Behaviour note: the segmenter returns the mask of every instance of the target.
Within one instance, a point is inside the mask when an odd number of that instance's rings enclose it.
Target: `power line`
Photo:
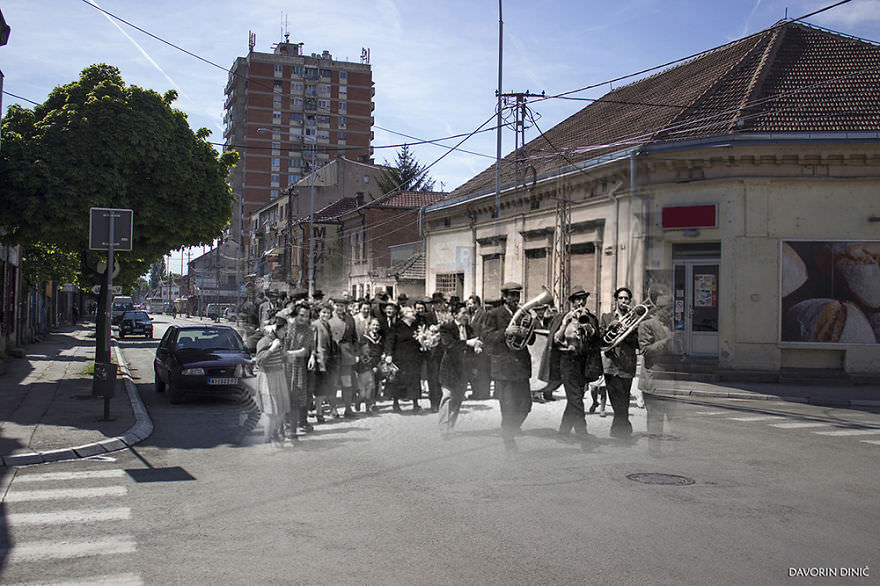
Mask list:
[[[39,106],[40,104],[34,101],[17,95],[12,93],[5,90],[3,90],[3,94],[5,94],[17,99]]]

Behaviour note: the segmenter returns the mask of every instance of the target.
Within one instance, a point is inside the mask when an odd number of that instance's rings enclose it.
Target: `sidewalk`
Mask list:
[[[870,385],[844,384],[838,385],[818,384],[740,382],[729,382],[717,383],[660,379],[655,381],[654,394],[672,398],[725,398],[759,400],[777,400],[840,408],[869,409],[880,409],[880,385]]]
[[[4,361],[5,372],[0,375],[0,466],[11,467],[89,457],[123,449],[145,439],[152,431],[152,424],[129,377],[127,368],[117,346],[112,347],[114,360],[119,366],[115,395],[110,401],[110,421],[104,421],[104,398],[92,398],[92,376],[85,371],[93,363],[95,351],[94,323],[85,323],[57,329],[37,343],[25,346],[23,358],[8,357]]]

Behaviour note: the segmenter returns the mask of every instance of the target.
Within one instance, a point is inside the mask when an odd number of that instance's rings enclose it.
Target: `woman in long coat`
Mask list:
[[[286,354],[285,364],[286,377],[290,390],[290,398],[291,408],[288,420],[291,428],[299,427],[303,432],[311,431],[312,427],[307,420],[308,406],[310,402],[308,372],[315,367],[314,342],[315,336],[311,325],[310,308],[305,305],[296,305],[293,310],[293,315],[289,322],[287,334],[284,343]]]
[[[401,411],[399,400],[413,399],[413,412],[421,411],[419,400],[421,393],[420,381],[421,367],[421,347],[415,336],[415,313],[412,307],[404,307],[401,312],[401,317],[389,330],[385,340],[385,352],[387,361],[393,361],[399,369],[396,379],[387,387],[393,400],[393,409],[396,413]]]
[[[319,307],[318,318],[313,324],[315,339],[315,352],[316,360],[314,393],[315,397],[316,418],[319,423],[324,422],[323,407],[323,401],[329,401],[331,412],[335,418],[341,417],[336,408],[336,401],[339,366],[339,352],[337,344],[333,340],[329,322],[333,310],[330,305],[324,304]]]
[[[358,361],[356,367],[360,398],[364,403],[366,414],[377,412],[376,400],[377,378],[380,364],[384,350],[384,344],[380,330],[380,324],[378,318],[368,318],[365,333],[360,337],[358,347]]]
[[[256,351],[256,361],[259,367],[258,384],[259,393],[258,400],[262,411],[268,420],[265,426],[265,438],[267,443],[273,441],[278,442],[283,441],[283,425],[290,409],[290,401],[287,378],[285,373],[284,354],[283,348],[287,324],[285,318],[277,318],[275,322],[264,327],[264,336],[258,341]]]

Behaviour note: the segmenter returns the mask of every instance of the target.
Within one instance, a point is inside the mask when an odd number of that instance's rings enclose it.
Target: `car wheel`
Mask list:
[[[154,366],[154,371],[155,389],[157,393],[164,393],[166,389],[166,385],[161,379],[158,373],[158,371]]]
[[[168,387],[168,394],[169,402],[173,404],[178,404],[184,401],[184,393],[177,387],[169,383],[167,389]]]

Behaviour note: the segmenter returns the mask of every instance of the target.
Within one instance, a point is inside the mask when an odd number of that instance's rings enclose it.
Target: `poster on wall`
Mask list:
[[[880,241],[783,241],[781,245],[780,261],[781,321],[781,342],[805,342],[839,344],[876,344],[880,338]]]
[[[693,278],[694,280],[694,308],[704,308],[713,309],[717,307],[717,275],[713,273],[695,273]]]

